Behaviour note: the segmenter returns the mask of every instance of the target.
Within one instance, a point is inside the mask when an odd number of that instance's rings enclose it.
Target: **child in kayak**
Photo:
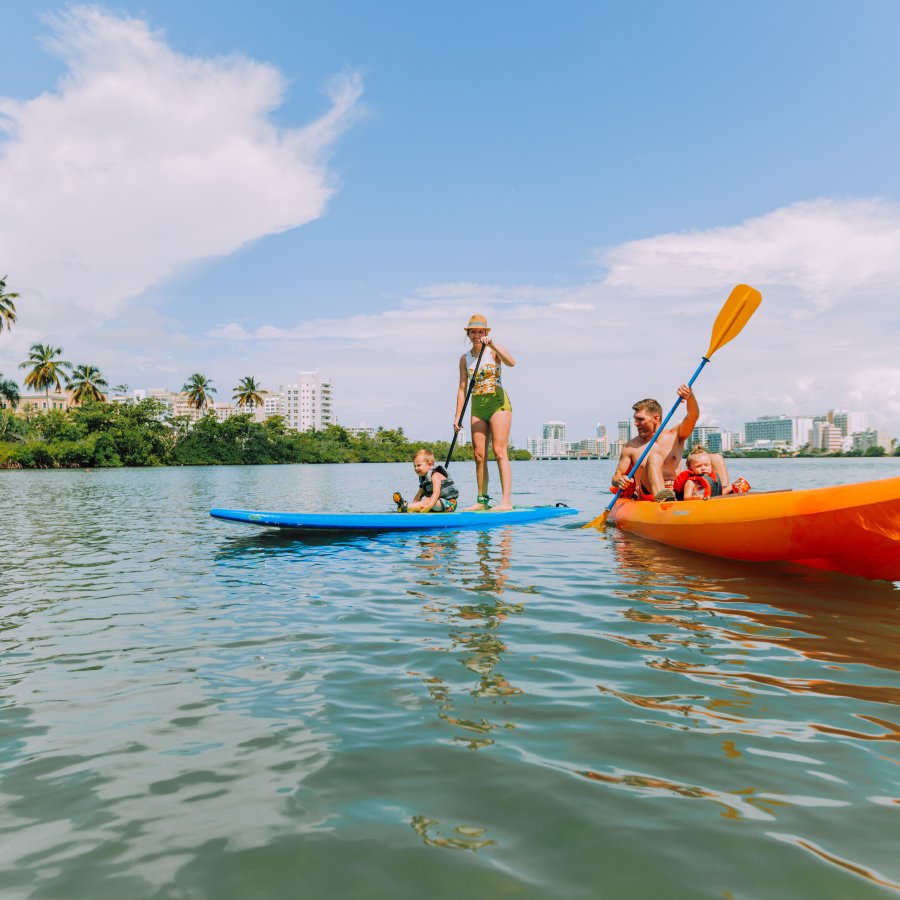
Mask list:
[[[419,477],[419,488],[413,500],[407,504],[399,493],[394,494],[394,500],[400,512],[451,512],[456,511],[459,492],[444,466],[436,464],[434,453],[424,448],[417,451],[414,458],[414,469]]]
[[[710,452],[705,446],[698,444],[691,448],[686,459],[686,468],[677,474],[672,488],[678,500],[708,499],[712,497],[748,491],[750,487],[744,478],[739,478],[734,483],[724,485],[715,470]]]

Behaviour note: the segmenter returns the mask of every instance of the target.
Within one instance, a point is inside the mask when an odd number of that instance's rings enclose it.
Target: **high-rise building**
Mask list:
[[[529,453],[535,458],[551,458],[556,459],[568,457],[569,451],[569,445],[566,441],[555,438],[545,438],[539,439],[529,438],[527,442],[527,448]]]
[[[893,442],[888,433],[881,431],[872,429],[864,431],[852,433],[852,449],[863,451],[875,447],[882,447],[888,454],[891,451]]]
[[[869,430],[868,414],[864,412],[858,412],[836,409],[830,410],[827,414],[827,421],[839,428],[843,437],[847,438],[858,432],[863,432]]]
[[[617,423],[618,441],[621,444],[627,443],[635,434],[634,424],[632,419],[621,420]]]
[[[723,448],[722,441],[722,434],[717,426],[701,426],[697,425],[694,429],[686,445],[687,449],[696,444],[704,445],[711,453],[721,453]]]
[[[722,452],[728,452],[734,450],[742,443],[742,439],[740,433],[726,430],[721,432],[720,439],[721,437]]]
[[[311,428],[318,431],[323,430],[329,425],[336,424],[332,401],[332,386],[330,380],[323,377],[316,371],[301,372],[297,383],[282,385],[279,390],[282,402],[281,413],[288,427],[301,432]]]
[[[843,436],[839,427],[826,421],[816,421],[813,425],[810,436],[809,445],[814,449],[824,450],[828,452],[836,452],[842,449]]]
[[[548,421],[543,424],[543,438],[546,440],[551,440],[566,441],[566,423],[559,421]]]
[[[783,445],[795,450],[810,442],[810,431],[815,423],[813,417],[805,416],[790,417],[783,415],[777,416],[761,416],[757,420],[745,423],[744,431],[746,444],[752,445],[758,442],[770,442]]]
[[[269,393],[264,395],[264,414],[266,418],[277,415],[283,415],[284,404],[281,392],[277,393]]]

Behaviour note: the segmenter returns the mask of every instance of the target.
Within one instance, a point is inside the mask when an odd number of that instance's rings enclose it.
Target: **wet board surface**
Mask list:
[[[487,528],[530,523],[578,514],[578,510],[567,506],[542,506],[538,507],[518,507],[508,511],[460,511],[449,513],[401,513],[392,511],[383,513],[295,513],[215,508],[210,511],[211,517],[243,524],[306,531],[353,531],[357,532],[376,531],[437,530],[467,528]]]

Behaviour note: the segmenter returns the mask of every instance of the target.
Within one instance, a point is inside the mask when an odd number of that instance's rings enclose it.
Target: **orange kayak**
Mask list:
[[[608,521],[620,529],[675,547],[730,559],[765,562],[789,562],[866,578],[900,582],[900,477],[882,480],[806,490],[735,494],[712,499],[661,503],[620,499],[611,511]]]

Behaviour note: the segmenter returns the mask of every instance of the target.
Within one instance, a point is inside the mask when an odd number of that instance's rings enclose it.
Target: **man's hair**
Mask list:
[[[701,454],[705,454],[709,455],[710,451],[705,445],[699,443],[692,446],[688,452],[686,456],[689,458],[695,455]]]
[[[638,401],[633,406],[633,412],[646,411],[652,415],[662,415],[662,409],[659,403],[654,399],[649,398]]]
[[[423,457],[427,459],[432,462],[435,462],[435,457],[432,451],[426,448],[421,448],[414,454],[414,460]]]

